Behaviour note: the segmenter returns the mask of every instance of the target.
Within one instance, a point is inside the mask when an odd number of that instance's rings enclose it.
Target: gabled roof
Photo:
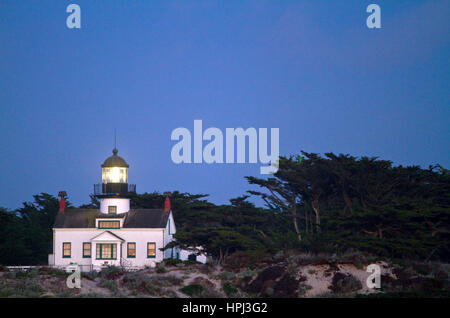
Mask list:
[[[93,241],[118,241],[116,240],[125,241],[121,237],[109,231],[105,231],[90,239]]]
[[[98,218],[124,218],[124,220],[122,228],[165,228],[168,222],[169,212],[166,212],[162,209],[133,209],[126,213],[114,215],[106,214],[100,212],[96,209],[69,209],[62,213],[58,213],[53,228],[96,228],[95,220]]]

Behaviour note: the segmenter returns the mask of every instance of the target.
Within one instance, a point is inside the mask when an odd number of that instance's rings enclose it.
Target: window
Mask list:
[[[197,261],[197,256],[194,254],[189,254],[188,256],[188,260],[191,261]]]
[[[91,243],[87,242],[83,243],[83,258],[91,258]]]
[[[151,243],[147,243],[147,258],[155,258],[156,256],[156,243],[152,242]]]
[[[71,256],[71,243],[69,242],[64,242],[63,245],[63,258],[70,258]]]
[[[136,243],[134,242],[131,242],[127,243],[127,257],[130,258],[135,258],[136,256]]]
[[[117,206],[108,206],[108,214],[117,214]]]
[[[116,244],[105,244],[99,243],[97,244],[96,245],[96,259],[103,260],[113,260],[117,259],[117,251]]]
[[[98,221],[98,228],[101,229],[119,229],[120,227],[120,221]]]

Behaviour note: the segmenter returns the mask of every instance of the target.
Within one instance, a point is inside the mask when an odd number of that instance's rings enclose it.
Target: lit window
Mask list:
[[[70,258],[71,256],[71,244],[70,242],[66,242],[64,243],[63,244],[63,258]]]
[[[147,257],[150,258],[155,258],[156,256],[156,243],[152,242],[151,243],[147,243]]]
[[[105,260],[110,260],[117,259],[117,249],[115,244],[106,244],[98,243],[100,244],[96,244],[96,259]]]
[[[127,183],[128,181],[128,170],[127,168],[115,167],[112,167],[108,168],[102,168],[102,183]]]
[[[130,258],[135,258],[136,256],[136,243],[132,242],[134,243],[129,242],[131,243],[127,243],[127,257]]]
[[[118,221],[98,221],[98,228],[101,229],[119,229],[120,227],[120,222]]]
[[[111,214],[116,214],[117,212],[117,206],[108,206],[108,213]]]
[[[91,243],[83,243],[83,258],[90,258],[91,256]]]

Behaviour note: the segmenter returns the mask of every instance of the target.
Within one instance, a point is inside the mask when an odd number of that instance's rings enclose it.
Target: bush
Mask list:
[[[222,280],[230,280],[234,279],[236,275],[235,274],[235,273],[227,271],[225,271],[219,274],[219,278]]]
[[[108,266],[104,268],[99,272],[99,276],[105,279],[109,279],[110,280],[115,279],[119,277],[125,273],[123,269],[119,267],[115,266]]]
[[[110,290],[114,294],[118,292],[118,287],[116,282],[112,280],[104,280],[106,281],[102,281],[99,285],[99,287],[106,288]]]
[[[51,267],[42,267],[38,269],[40,274],[55,276],[60,277],[64,277],[68,275],[63,269]]]
[[[4,266],[5,265],[0,265],[0,272],[8,272],[9,271],[8,267]]]
[[[160,278],[165,280],[170,283],[168,286],[173,285],[180,285],[183,281],[184,280],[173,275],[167,275],[165,276],[161,276]]]
[[[161,263],[157,263],[156,268],[156,272],[159,273],[166,273],[167,271],[165,264],[165,262],[159,262]]]
[[[148,276],[142,273],[130,273],[125,276],[122,281],[123,285],[137,293],[144,293],[152,295],[157,296],[165,294],[163,287],[168,287],[174,285],[180,285],[182,282],[182,280],[173,275],[161,276]]]
[[[15,273],[15,278],[21,279],[24,278],[34,278],[38,276],[39,274],[38,269],[33,269],[29,270],[23,270],[25,271],[20,270]]]
[[[225,261],[224,266],[229,268],[233,270],[237,270],[244,267],[247,267],[251,269],[255,269],[259,266],[264,263],[269,263],[272,261],[272,257],[264,251],[238,251],[229,256]]]
[[[201,285],[197,284],[193,284],[185,286],[184,287],[180,289],[180,291],[187,295],[192,297],[199,296],[204,290],[204,289]]]
[[[176,266],[178,264],[182,263],[182,260],[174,258],[167,258],[169,259],[165,259],[164,262],[166,266]]]
[[[329,288],[335,293],[343,293],[343,294],[347,293],[354,292],[361,289],[362,285],[360,281],[353,276],[354,275],[348,274],[348,275],[341,273],[337,272],[333,277],[331,286]]]
[[[99,278],[99,272],[98,272],[94,270],[93,271],[81,273],[83,274],[81,275],[88,279],[92,281],[93,280],[95,280],[98,276]]]
[[[186,265],[190,265],[203,264],[199,262],[198,261],[190,260],[189,260],[185,260],[182,262]]]
[[[7,284],[5,283],[0,283],[0,297],[39,297],[42,292],[44,291],[42,287],[32,279],[26,278],[23,279],[12,281]]]
[[[222,285],[222,287],[225,293],[229,298],[239,292],[238,291],[238,290],[232,283],[228,282],[224,282]]]

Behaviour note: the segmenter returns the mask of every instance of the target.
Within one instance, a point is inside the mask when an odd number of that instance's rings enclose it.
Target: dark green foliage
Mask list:
[[[192,284],[190,285],[184,286],[184,287],[180,289],[180,291],[189,296],[193,297],[201,295],[205,288],[198,284]]]
[[[434,259],[449,260],[450,250],[450,175],[448,170],[438,165],[423,169],[416,166],[408,167],[399,166],[395,167],[388,161],[365,157],[358,159],[348,155],[336,155],[328,153],[323,156],[303,152],[305,159],[300,163],[292,157],[280,159],[280,168],[274,177],[266,179],[247,177],[248,181],[263,188],[265,192],[250,191],[260,196],[265,200],[269,208],[285,216],[291,223],[291,231],[298,232],[299,242],[298,248],[310,252],[343,253],[349,249],[363,251],[385,258]]]
[[[228,282],[224,282],[222,285],[222,287],[225,293],[228,297],[232,297],[238,293],[238,290],[232,283]]]
[[[115,266],[108,266],[104,268],[99,272],[99,276],[105,279],[112,280],[117,278],[123,275],[124,274],[124,270],[122,268]]]
[[[360,281],[350,274],[344,274],[339,272],[334,274],[330,288],[334,293],[339,294],[345,294],[357,291],[361,289],[362,285]]]
[[[99,272],[98,272],[94,270],[93,270],[89,272],[83,272],[81,275],[81,276],[86,278],[90,280],[95,280],[98,276],[99,278]]]
[[[234,269],[266,267],[277,260],[271,257],[280,251],[293,251],[312,254],[325,253],[341,255],[349,251],[357,253],[349,262],[357,263],[359,267],[367,264],[366,254],[375,256],[381,259],[414,259],[450,261],[450,175],[448,170],[438,165],[423,169],[417,166],[395,166],[389,161],[366,157],[357,158],[347,155],[327,153],[323,156],[302,152],[302,159],[280,157],[280,168],[276,174],[266,179],[247,177],[249,184],[261,187],[261,192],[251,191],[250,194],[261,196],[267,205],[263,209],[249,202],[247,195],[231,199],[228,205],[216,205],[208,202],[204,194],[196,195],[174,191],[171,196],[171,203],[177,227],[176,240],[167,247],[179,246],[183,248],[191,248],[194,255],[204,252],[213,257],[214,262]],[[14,211],[0,210],[0,265],[38,265],[47,263],[47,255],[52,252],[52,226],[58,211],[58,199],[46,193],[33,196],[33,201]],[[140,194],[132,198],[131,208],[161,208],[164,203],[165,195],[156,192]],[[92,197],[91,202],[83,207],[98,207],[98,202]],[[177,260],[168,260],[166,266],[181,265]],[[199,245],[204,250],[196,250]],[[417,269],[423,273],[427,269]]]
[[[166,266],[176,266],[178,264],[182,263],[183,261],[179,259],[169,258],[167,259],[165,259],[164,262]]]
[[[288,274],[284,274],[281,278],[275,285],[273,288],[274,292],[273,296],[271,297],[280,298],[293,298],[297,297],[296,292],[299,288],[299,281],[292,276]]]
[[[113,280],[103,280],[99,285],[99,287],[105,288],[109,289],[113,294],[115,294],[119,292],[117,283]]]
[[[0,298],[7,297],[39,297],[44,291],[42,287],[36,282],[31,278],[25,278],[23,279],[15,279],[7,281],[0,281]]]

